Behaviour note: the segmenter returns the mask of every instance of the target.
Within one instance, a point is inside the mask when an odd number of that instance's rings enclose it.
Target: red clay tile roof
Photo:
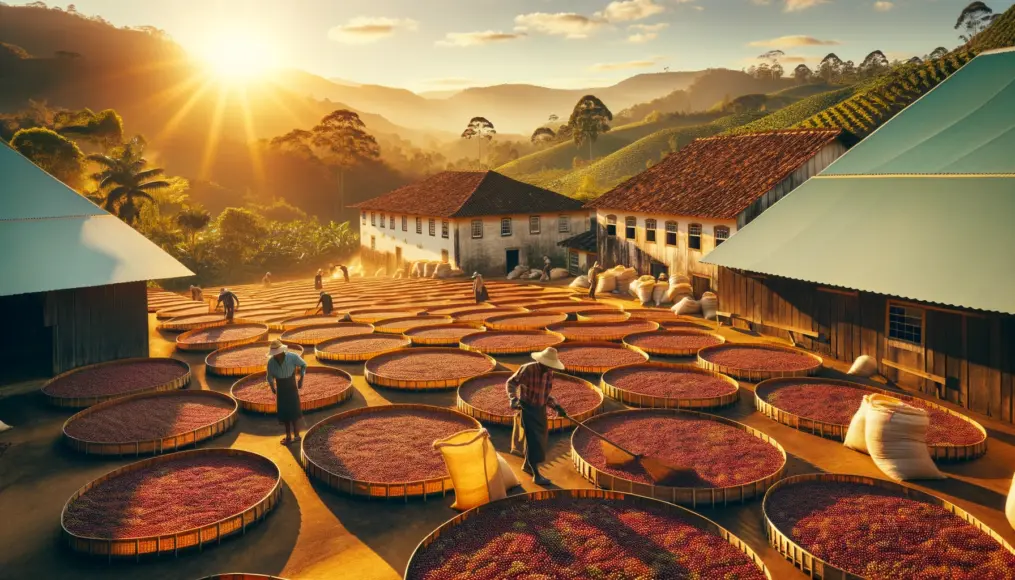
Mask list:
[[[367,201],[351,206],[363,210],[372,210],[440,217],[467,217],[492,215],[540,213],[544,212],[577,211],[583,207],[581,202],[548,190],[514,180],[493,171],[477,172],[457,172],[450,171],[440,173]]]
[[[784,180],[826,146],[839,137],[840,130],[790,130],[697,139],[681,150],[591,202],[585,207],[720,219],[734,219],[762,195]]]
[[[593,229],[571,237],[557,243],[558,246],[564,247],[589,253],[598,253],[597,242],[597,232]]]

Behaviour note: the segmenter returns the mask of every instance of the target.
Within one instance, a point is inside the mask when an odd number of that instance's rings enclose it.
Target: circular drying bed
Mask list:
[[[722,407],[735,403],[739,398],[739,385],[737,381],[727,376],[691,365],[679,365],[655,362],[645,363],[615,368],[605,373],[602,378],[602,390],[606,396],[628,405],[647,408],[707,409]]]
[[[902,578],[966,578],[970,579],[1009,578],[1015,568],[1015,550],[999,534],[958,507],[935,496],[890,481],[843,474],[807,474],[787,478],[774,485],[766,494],[763,506],[770,544],[812,578],[827,578],[884,580]]]
[[[70,417],[63,426],[64,439],[71,448],[84,453],[97,455],[156,454],[178,450],[183,447],[217,436],[232,427],[236,420],[237,402],[225,394],[207,390],[146,393],[125,397],[92,406]]]
[[[428,347],[419,348],[405,349],[377,356],[367,361],[364,367],[364,375],[367,381],[374,385],[398,389],[419,390],[454,388],[469,378],[492,371],[498,365],[494,359],[484,354],[452,348]]]
[[[280,337],[281,341],[288,345],[298,345],[306,347],[311,347],[325,341],[341,337],[371,334],[374,330],[372,325],[365,323],[336,323],[299,328],[284,332]]]
[[[683,357],[693,356],[702,348],[724,344],[725,338],[717,334],[692,330],[661,330],[657,331],[633,334],[624,337],[624,343],[636,347],[652,355]]]
[[[602,373],[619,366],[642,363],[648,360],[649,356],[645,353],[636,348],[614,343],[589,341],[590,342],[579,342],[563,343],[557,347],[558,356],[566,371],[573,372],[595,374]]]
[[[337,362],[362,362],[376,356],[411,346],[411,340],[403,336],[391,334],[383,335],[375,335],[371,334],[336,338],[318,344],[315,348],[315,355],[318,360]]]
[[[249,525],[264,518],[281,498],[281,475],[277,466],[270,460],[254,453],[232,449],[212,448],[186,451],[156,457],[129,464],[104,475],[81,488],[66,502],[61,517],[63,533],[71,548],[79,552],[110,557],[173,553],[186,548],[201,546],[244,531]]]
[[[176,343],[176,348],[183,351],[210,351],[262,341],[267,339],[269,332],[267,325],[254,323],[243,323],[191,330],[177,336]]]
[[[157,327],[161,330],[175,332],[179,332],[223,325],[227,323],[225,316],[220,313],[207,313],[187,316],[176,317],[165,321]]]
[[[216,350],[205,357],[206,371],[212,374],[222,376],[244,376],[266,370],[268,358],[267,354],[272,343],[265,341]],[[303,347],[297,345],[289,346],[288,350],[298,355],[303,355]]]
[[[308,316],[299,316],[285,319],[281,323],[281,328],[286,331],[301,328],[316,326],[333,324],[337,322],[337,317],[333,315],[312,315]]]
[[[493,306],[485,302],[481,303],[469,302],[467,303],[454,303],[432,309],[428,309],[428,313],[432,315],[453,316],[459,313],[475,310],[494,308]]]
[[[619,322],[566,322],[549,326],[548,330],[559,333],[571,341],[619,341],[629,334],[656,331],[659,327],[657,322],[644,320],[631,320]]]
[[[306,432],[301,449],[302,462],[308,474],[341,492],[371,497],[406,497],[442,493],[454,488],[441,454],[432,448],[432,443],[464,430],[481,428],[479,422],[456,411],[434,406],[397,404],[362,408],[334,415],[323,420]]]
[[[374,323],[375,332],[390,334],[402,334],[407,331],[416,328],[452,323],[453,319],[449,316],[431,316],[425,315],[423,316],[399,317],[379,320]]]
[[[82,408],[121,397],[146,392],[166,391],[180,389],[189,383],[191,377],[190,366],[185,362],[169,358],[128,358],[85,366],[58,375],[46,383],[41,390],[50,404],[60,407]]]
[[[461,340],[460,347],[465,350],[487,354],[498,354],[502,355],[538,352],[546,348],[558,345],[564,341],[564,337],[560,334],[543,330],[518,330],[516,331],[501,331],[487,332],[466,337]]]
[[[457,407],[460,411],[485,423],[504,425],[512,425],[517,412],[510,407],[505,386],[507,379],[512,376],[512,372],[491,372],[465,381],[459,388],[457,398]],[[604,400],[603,395],[588,381],[559,372],[555,373],[551,393],[555,400],[564,407],[568,414],[568,418],[561,418],[554,409],[547,409],[548,428],[551,432],[574,426],[575,421],[581,422],[597,414],[602,408]]]
[[[576,312],[576,317],[579,322],[591,322],[595,323],[606,322],[623,322],[629,320],[631,316],[629,312],[604,307],[603,309],[588,310],[590,309],[580,310]]]
[[[714,331],[716,328],[703,321],[699,322],[691,320],[659,320],[661,330],[697,330]]]
[[[456,322],[479,323],[483,323],[490,318],[512,314],[516,314],[525,312],[525,310],[520,308],[492,307],[478,308],[456,312],[452,316]]]
[[[303,387],[299,392],[301,411],[307,412],[339,404],[351,398],[354,392],[351,376],[341,370],[328,367],[308,367]],[[272,393],[266,379],[266,372],[260,372],[240,379],[231,386],[230,393],[243,410],[256,413],[271,414],[277,413],[276,395]]]
[[[901,393],[888,391],[851,382],[817,378],[769,379],[757,385],[755,392],[755,401],[758,411],[779,422],[817,435],[843,441],[854,413],[859,410],[864,396],[873,393],[884,394],[928,411],[930,422],[925,439],[932,457],[939,460],[967,460],[982,456],[987,450],[987,432],[978,422],[940,405]]]
[[[408,330],[403,334],[410,339],[412,344],[418,346],[453,346],[458,345],[459,341],[470,335],[485,332],[484,327],[469,323],[451,323],[421,327]]]
[[[529,296],[514,297],[499,299],[495,297],[491,298],[490,303],[497,307],[517,307],[519,308],[531,306],[544,303],[535,295],[527,295]]]
[[[390,308],[367,308],[353,309],[348,311],[349,316],[353,322],[362,323],[372,323],[381,320],[392,318],[397,318],[423,315],[425,311],[417,309],[402,309]]]
[[[675,579],[680,578],[761,580],[772,579],[760,558],[746,543],[712,521],[686,509],[649,498],[600,490],[553,490],[514,495],[468,511],[443,524],[422,541],[411,556],[404,576],[406,580],[470,580],[475,578],[588,579]]]
[[[177,306],[170,308],[164,308],[156,311],[156,320],[163,320],[186,316],[205,314],[209,314],[209,309],[207,305],[198,303],[182,306]]]
[[[638,308],[627,311],[631,314],[631,320],[649,320],[657,322],[661,324],[665,322],[673,322],[685,320],[681,316],[674,313],[670,310],[666,309],[636,309]]]
[[[572,457],[575,466],[580,473],[598,487],[634,493],[685,505],[714,507],[727,505],[730,501],[742,501],[762,495],[768,487],[781,478],[786,464],[786,453],[776,441],[763,433],[746,425],[716,415],[673,409],[620,410],[599,415],[586,422],[589,427],[630,452],[653,458],[678,469],[677,486],[657,486],[637,461],[618,466],[608,466],[600,440],[584,429],[577,429],[572,436]]]
[[[823,358],[797,349],[772,345],[723,344],[704,348],[698,351],[698,363],[701,367],[745,380],[757,381],[775,378],[811,376],[822,368]]]
[[[491,330],[541,330],[551,325],[560,323],[567,320],[567,314],[547,312],[541,313],[530,313],[522,312],[491,317],[485,320],[484,324]]]

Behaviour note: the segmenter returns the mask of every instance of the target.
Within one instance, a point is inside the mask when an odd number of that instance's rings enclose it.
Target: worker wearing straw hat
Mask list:
[[[270,287],[272,282],[272,276],[270,272],[266,272],[266,273],[262,279],[263,286],[266,288]]]
[[[316,274],[314,278],[314,286],[316,290],[323,290],[323,269],[318,269]]]
[[[524,453],[525,461],[521,470],[532,475],[534,483],[541,485],[548,485],[551,481],[539,473],[539,464],[545,461],[548,444],[548,424],[546,412],[547,407],[554,408],[561,417],[567,417],[566,412],[551,395],[555,370],[563,370],[564,366],[559,360],[556,349],[551,347],[531,355],[535,362],[522,365],[506,382],[506,389],[511,407],[519,411],[515,418],[513,439],[524,439]]]
[[[330,315],[333,310],[333,300],[330,294],[322,290],[320,294],[319,300],[317,304],[319,310],[325,315]]]
[[[481,274],[477,272],[475,272],[472,277],[474,281],[473,286],[473,290],[475,301],[477,304],[485,302],[489,300],[489,294]]]
[[[299,355],[289,352],[287,346],[277,339],[270,344],[268,355],[267,374],[267,383],[276,397],[277,415],[279,422],[285,425],[286,435],[280,442],[286,445],[300,440],[298,422],[302,415],[299,392],[302,388],[307,368],[307,364]],[[297,370],[299,374],[297,379]]]
[[[590,269],[588,273],[588,279],[590,286],[588,296],[591,300],[596,300],[596,291],[599,275],[603,271],[597,260]]]
[[[232,322],[234,317],[235,311],[239,305],[239,299],[235,294],[226,288],[222,288],[219,294],[215,307],[216,311],[220,304],[223,306],[226,318],[228,322]]]

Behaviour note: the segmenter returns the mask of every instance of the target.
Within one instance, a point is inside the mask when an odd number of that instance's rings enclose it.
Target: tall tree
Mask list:
[[[793,74],[794,79],[800,84],[804,84],[808,82],[813,77],[813,73],[809,67],[805,64],[800,64],[794,69]]]
[[[960,34],[960,38],[965,42],[970,42],[972,38],[987,28],[998,15],[994,14],[991,8],[981,1],[973,1],[963,9],[957,19],[954,27],[957,31],[960,27],[965,30],[965,34]]]
[[[830,83],[838,80],[841,75],[842,67],[844,63],[835,53],[828,53],[819,64],[818,71],[818,75],[822,77],[826,82]]]
[[[948,54],[948,49],[942,47],[938,47],[928,54],[924,56],[923,61],[932,60],[941,58]]]
[[[82,178],[85,156],[75,143],[49,129],[38,127],[18,130],[13,136],[10,143],[11,147],[23,155],[51,175],[67,185],[76,189],[82,185]]]
[[[101,154],[88,155],[87,159],[99,165],[101,169],[90,177],[98,183],[100,191],[104,192],[103,207],[129,224],[134,225],[140,216],[142,203],[155,203],[151,193],[170,187],[170,182],[158,179],[164,175],[163,169],[159,168],[146,169],[148,162],[143,156],[146,144],[142,137],[136,137],[129,142],[113,150],[109,155]]]
[[[755,76],[760,79],[779,79],[784,74],[784,70],[778,60],[786,54],[781,50],[772,50],[761,54],[756,58],[762,62],[755,68]]]
[[[473,117],[461,135],[461,138],[466,140],[476,139],[478,143],[478,156],[477,165],[482,169],[482,145],[483,141],[491,141],[496,133],[493,123],[484,117]]]
[[[589,147],[589,161],[593,159],[593,143],[597,140],[599,135],[610,130],[609,122],[613,121],[613,115],[606,105],[597,97],[593,95],[586,95],[579,100],[573,110],[568,123],[572,130],[572,140],[578,148],[587,142]]]
[[[889,61],[882,51],[876,50],[867,55],[859,66],[858,71],[860,75],[866,78],[877,76],[887,71],[890,67]]]
[[[552,141],[557,137],[553,130],[547,127],[538,127],[533,133],[530,139],[533,145],[540,146]]]
[[[189,237],[192,247],[194,244],[197,233],[207,227],[211,221],[211,215],[205,210],[200,208],[192,207],[184,210],[175,216],[176,223]]]

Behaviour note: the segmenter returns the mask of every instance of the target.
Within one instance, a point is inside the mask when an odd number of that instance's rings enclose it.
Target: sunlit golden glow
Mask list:
[[[251,33],[238,30],[218,30],[207,42],[206,47],[199,52],[214,76],[224,82],[240,82],[258,79],[276,65],[277,53],[265,38],[257,36]]]

